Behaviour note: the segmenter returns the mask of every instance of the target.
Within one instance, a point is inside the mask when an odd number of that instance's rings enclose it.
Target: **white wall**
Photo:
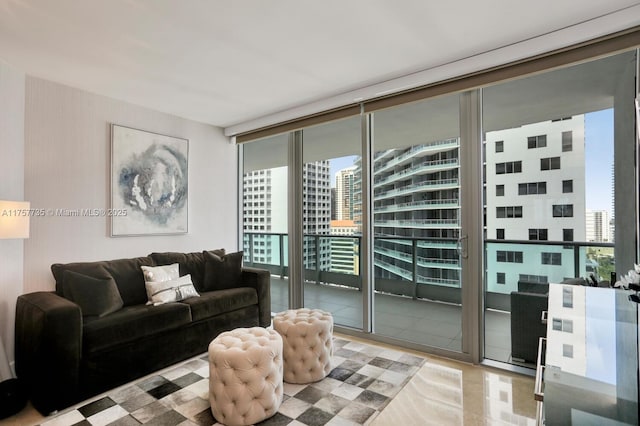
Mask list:
[[[0,199],[9,200],[23,200],[24,180],[24,117],[25,95],[25,74],[13,69],[0,62]],[[0,240],[0,336],[10,360],[13,360],[13,347],[15,304],[16,299],[23,291],[23,240]]]
[[[237,170],[236,147],[230,143],[219,128],[179,118],[33,77],[26,77],[25,134],[25,196],[33,208],[56,209],[108,208],[110,204],[110,123],[189,139],[189,233],[184,235],[110,238],[107,219],[102,217],[62,217],[48,216],[33,219],[31,223],[31,238],[25,242],[25,292],[54,289],[50,265],[57,262],[91,261],[140,256],[144,256],[154,251],[198,251],[222,247],[232,250],[237,249]]]

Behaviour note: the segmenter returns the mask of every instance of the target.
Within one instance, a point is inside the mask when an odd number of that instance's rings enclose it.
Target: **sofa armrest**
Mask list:
[[[72,302],[52,292],[36,292],[19,296],[17,300],[15,328],[15,365],[18,378],[26,388],[33,406],[45,415],[68,406],[77,400],[79,389],[79,372],[82,347],[82,316],[80,307]]]
[[[259,326],[266,327],[271,324],[271,308],[270,285],[270,272],[266,270],[262,269],[247,267],[243,267],[241,281],[242,279],[243,286],[256,288],[259,306]]]

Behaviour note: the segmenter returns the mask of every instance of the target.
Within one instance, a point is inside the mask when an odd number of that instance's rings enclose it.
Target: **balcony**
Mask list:
[[[385,171],[395,166],[402,164],[415,157],[427,153],[431,154],[458,148],[459,142],[457,138],[455,139],[451,139],[439,141],[436,141],[424,144],[412,146],[409,150],[397,156],[386,162],[377,161],[383,159],[395,151],[385,151],[384,155],[380,157],[376,157],[374,161],[374,168],[376,173]]]
[[[456,240],[383,237],[376,236],[374,242],[375,290],[375,332],[419,343],[426,339],[439,347],[459,347],[461,308],[461,286],[466,284],[457,279],[448,278],[446,274],[460,274],[460,266],[456,259],[440,259],[421,255],[421,249],[456,249]],[[485,354],[487,358],[510,363],[510,293],[517,289],[517,277],[522,274],[529,276],[547,276],[550,282],[559,281],[565,277],[584,277],[591,273],[608,280],[615,263],[613,256],[613,244],[567,242],[490,240],[485,243],[486,272],[484,285],[485,321]],[[361,236],[305,235],[305,244],[309,253],[305,267],[305,301],[333,313],[336,324],[358,328],[362,327],[362,284],[360,271]],[[245,265],[271,270],[272,276],[272,310],[277,312],[288,308],[288,293],[287,238],[286,234],[266,234],[244,233]],[[339,265],[332,269],[330,262],[320,267],[322,250],[330,250],[330,241],[339,241],[342,246],[351,242],[353,246],[352,260],[359,268],[351,273],[344,271],[345,251],[340,249]],[[495,262],[497,251],[515,251],[522,251],[524,262],[511,264]],[[540,255],[544,252],[562,253],[562,265],[540,265]],[[270,262],[254,262],[251,254],[255,250],[271,250]],[[497,283],[495,278],[499,269],[509,277],[504,285]],[[401,252],[379,245],[390,242],[407,248]],[[433,276],[426,276],[424,271],[431,271]]]
[[[392,204],[384,206],[380,206],[374,207],[374,213],[390,213],[411,211],[430,210],[436,210],[447,209],[460,208],[459,201],[458,199],[439,199],[437,200],[427,200],[408,202],[409,203]]]
[[[391,174],[385,177],[374,180],[374,187],[378,187],[384,184],[388,184],[402,179],[408,177],[419,174],[423,174],[438,171],[454,169],[459,167],[459,161],[457,158],[450,159],[431,161],[424,161],[414,166],[399,171],[391,172]],[[376,173],[380,173],[380,171],[376,171]]]
[[[375,200],[377,201],[397,196],[414,194],[417,192],[432,191],[448,189],[454,189],[459,188],[459,181],[456,177],[451,179],[444,179],[425,181],[410,184],[403,187],[384,191],[375,191]]]

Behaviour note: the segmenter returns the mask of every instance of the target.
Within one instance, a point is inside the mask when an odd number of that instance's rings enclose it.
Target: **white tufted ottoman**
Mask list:
[[[274,329],[282,336],[283,342],[284,372],[284,381],[288,383],[301,384],[314,382],[323,379],[331,370],[331,357],[333,353],[333,342],[332,338],[333,326],[333,319],[330,313],[321,310],[304,308],[300,309],[283,311],[275,315],[273,322]]]
[[[209,397],[212,412],[217,421],[226,425],[250,425],[273,416],[279,408],[283,397],[283,377],[282,354],[283,343],[280,335],[274,331],[259,327],[241,328],[219,334],[209,345],[208,352],[210,366]]]

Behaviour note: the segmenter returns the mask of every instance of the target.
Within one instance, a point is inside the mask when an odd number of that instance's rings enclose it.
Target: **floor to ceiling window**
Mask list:
[[[360,116],[306,128],[302,130],[303,184],[303,259],[305,270],[304,307],[319,308],[332,313],[335,324],[361,329],[363,322],[362,286],[360,276],[360,241],[361,229],[354,220],[354,198],[359,196],[355,182],[356,172],[361,156]]]
[[[450,95],[378,111],[373,114],[373,210],[374,244],[373,260],[375,285],[374,306],[374,332],[388,337],[455,351],[461,351],[461,267],[457,244],[460,233],[459,95]]]
[[[388,102],[366,102],[360,107],[291,131],[243,144],[243,240],[246,263],[272,271],[272,310],[278,311],[299,305],[331,311],[337,325],[366,333],[370,337],[472,361],[485,360],[531,367],[538,337],[546,328],[540,318],[546,304],[546,283],[581,278],[609,280],[613,271],[625,272],[636,264],[637,200],[635,110],[637,57],[635,50],[495,83],[472,84],[430,94],[427,90]],[[289,276],[290,259],[301,270]]]
[[[242,201],[242,211],[244,264],[269,270],[272,274],[271,287],[271,303],[273,313],[288,309],[289,304],[288,263],[288,168],[287,160],[288,144],[288,135],[284,134],[258,140],[254,143],[244,145],[242,161],[243,172]]]
[[[635,260],[635,251],[625,247],[618,237],[634,240],[635,230],[635,203],[636,193],[634,169],[635,143],[633,108],[635,84],[635,51],[488,87],[483,90],[483,115],[485,171],[485,235],[486,239],[485,314],[485,358],[528,366],[535,362],[538,337],[545,334],[546,326],[541,320],[541,311],[546,310],[548,283],[581,278],[609,280],[617,265],[627,269]]]

